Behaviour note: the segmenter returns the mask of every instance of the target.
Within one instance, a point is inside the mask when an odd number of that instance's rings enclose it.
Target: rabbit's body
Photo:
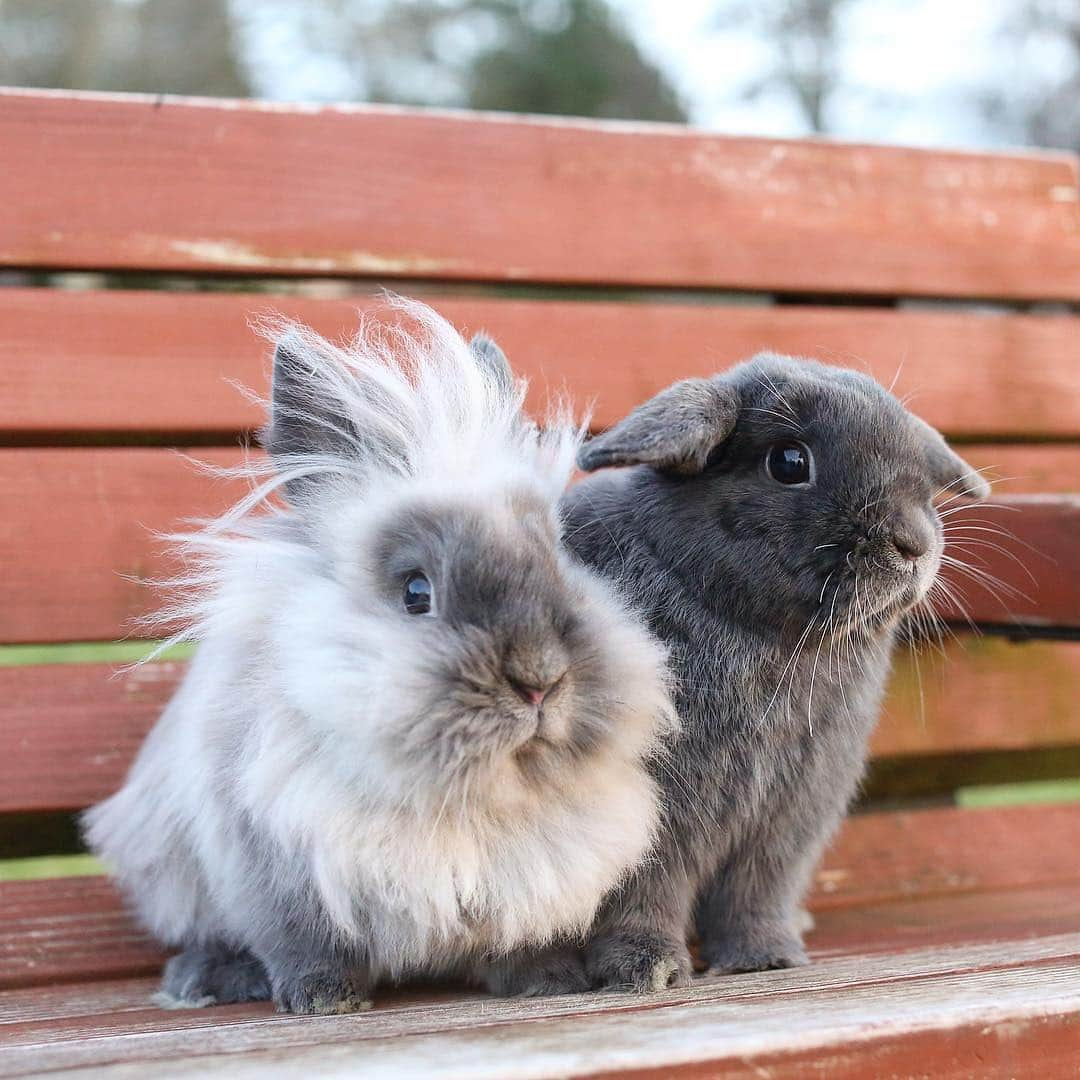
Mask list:
[[[941,559],[942,529],[931,502],[941,489],[982,493],[985,487],[933,432],[867,376],[767,354],[714,379],[678,383],[584,447],[582,466],[629,465],[631,469],[587,478],[563,500],[568,542],[584,562],[600,570],[645,613],[655,634],[667,644],[676,677],[681,732],[671,753],[653,767],[665,793],[665,823],[654,859],[641,866],[604,906],[586,952],[591,976],[597,984],[656,989],[689,978],[686,933],[696,930],[703,959],[712,971],[743,971],[805,963],[800,904],[816,862],[839,823],[862,775],[868,738],[877,717],[895,635],[904,613],[927,597]]]
[[[145,744],[122,791],[87,814],[87,838],[113,869],[147,926],[166,944],[186,949],[167,968],[164,990],[185,1004],[271,996],[286,1010],[328,1012],[361,1007],[378,979],[456,973],[479,979],[504,992],[543,992],[552,964],[563,983],[581,977],[560,947],[586,930],[602,897],[645,855],[656,829],[658,794],[645,766],[671,722],[661,649],[597,578],[564,556],[553,508],[572,464],[577,435],[564,425],[541,434],[518,415],[521,392],[503,369],[485,375],[455,332],[431,314],[411,308],[434,340],[392,339],[397,351],[412,347],[415,382],[390,374],[370,339],[361,355],[337,356],[312,338],[277,363],[270,450],[296,509],[232,520],[233,534],[209,532],[190,610],[200,647],[183,684]],[[306,386],[351,363],[355,380],[382,380],[356,401],[349,383],[332,389],[333,418]],[[346,446],[317,446],[323,429]]]
[[[583,480],[567,499],[567,534],[581,559],[608,575],[648,616],[652,630],[668,644],[676,678],[675,704],[683,725],[676,751],[653,765],[665,793],[665,831],[660,855],[638,871],[603,913],[601,931],[618,927],[609,955],[593,943],[595,980],[656,990],[690,971],[683,941],[688,929],[697,929],[705,961],[719,971],[795,965],[804,959],[797,926],[798,905],[823,848],[841,820],[862,773],[868,739],[878,715],[896,623],[889,623],[870,639],[838,647],[832,640],[820,649],[820,633],[799,643],[800,627],[774,640],[738,623],[725,605],[735,597],[718,594],[710,607],[703,606],[692,579],[672,572],[661,560],[646,522],[670,522],[673,510],[636,471],[629,475],[601,475]],[[641,931],[629,936],[645,949],[626,944],[628,927]]]
[[[92,838],[130,889],[145,923],[160,940],[172,945],[217,939],[252,943],[259,931],[251,916],[270,905],[266,931],[273,939],[286,912],[297,909],[349,940],[365,942],[373,972],[395,978],[411,973],[460,969],[466,962],[585,931],[603,892],[640,858],[655,828],[655,804],[641,797],[641,776],[635,761],[615,756],[591,766],[588,787],[555,785],[538,798],[507,776],[502,799],[477,820],[462,817],[459,808],[404,805],[373,795],[379,777],[368,776],[361,791],[352,764],[340,768],[319,746],[327,734],[309,723],[317,701],[282,704],[298,694],[293,672],[245,672],[245,658],[271,653],[318,672],[333,645],[313,622],[305,635],[253,589],[225,640],[203,639],[184,684],[152,733],[124,789],[92,814]],[[315,579],[297,584],[318,621],[330,625],[347,615],[328,607]],[[356,718],[368,714],[363,678],[357,678]],[[281,581],[267,561],[263,558],[257,572]],[[296,558],[284,555],[288,576],[295,573]]]

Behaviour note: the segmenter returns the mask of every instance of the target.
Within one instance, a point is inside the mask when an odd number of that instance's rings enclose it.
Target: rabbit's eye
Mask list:
[[[765,464],[766,470],[772,479],[784,485],[796,485],[809,483],[812,477],[812,456],[808,447],[801,443],[793,440],[773,444],[766,453]]]
[[[426,575],[418,571],[410,574],[405,581],[403,591],[403,602],[406,612],[413,615],[422,615],[432,612],[434,605],[434,595],[432,586]]]

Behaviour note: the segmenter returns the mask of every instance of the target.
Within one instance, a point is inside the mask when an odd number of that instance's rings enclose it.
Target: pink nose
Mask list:
[[[544,701],[548,693],[548,689],[544,689],[513,682],[512,684],[515,691],[522,700],[538,708]]]
[[[523,687],[519,692],[525,701],[535,706],[539,707],[543,702],[546,696],[546,691],[535,688]]]

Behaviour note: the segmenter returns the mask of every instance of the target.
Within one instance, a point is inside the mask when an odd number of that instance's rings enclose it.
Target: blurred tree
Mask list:
[[[325,70],[344,77],[354,99],[409,104],[431,104],[526,112],[681,121],[687,116],[674,88],[643,54],[606,0],[320,0],[304,5],[302,23],[305,52],[320,58]],[[242,18],[267,19],[275,6],[280,18],[291,0],[240,2]]]
[[[716,24],[724,29],[736,28],[755,35],[765,44],[772,58],[765,70],[742,89],[743,100],[752,100],[778,90],[790,97],[798,108],[811,132],[822,133],[829,131],[828,104],[841,85],[840,56],[842,37],[839,17],[843,9],[852,5],[856,0],[725,0],[716,11]]]
[[[238,59],[227,0],[200,0],[196,3],[173,0],[142,0],[136,2],[113,0],[0,0],[0,83],[27,86],[244,97],[251,91],[243,65]]]
[[[980,95],[984,113],[1006,139],[1034,145],[1080,151],[1080,4],[1073,0],[1019,0],[1011,6],[999,32],[1012,48],[1017,68],[1016,75],[1005,88],[998,86]]]
[[[255,88],[276,97],[274,81],[298,65],[307,65],[316,97],[684,122],[687,115],[674,88],[646,57],[605,0],[187,0],[0,0],[0,83],[77,89],[116,90],[248,97]]]
[[[688,116],[676,92],[657,67],[645,58],[623,25],[603,0],[567,0],[561,3],[508,3],[497,5],[494,10],[502,9],[502,40],[476,57],[469,70],[468,103],[471,107],[537,113],[684,122]]]

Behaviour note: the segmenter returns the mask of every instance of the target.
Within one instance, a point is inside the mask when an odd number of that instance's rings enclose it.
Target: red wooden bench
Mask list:
[[[161,960],[101,876],[0,884],[0,1075],[86,1069],[85,1075],[266,1075],[669,1076],[1074,1075],[1080,1058],[1080,803],[969,809],[954,794],[990,782],[1080,775],[1080,502],[1080,216],[1076,162],[1067,157],[981,155],[712,137],[670,127],[478,117],[377,108],[301,109],[229,103],[12,92],[0,99],[0,323],[0,642],[39,644],[117,640],[154,598],[132,580],[168,570],[150,531],[223,506],[235,492],[193,471],[171,448],[227,463],[259,415],[223,378],[265,387],[265,347],[246,325],[253,312],[280,309],[334,335],[348,331],[377,281],[429,298],[464,329],[489,328],[537,387],[566,385],[607,423],[677,376],[715,371],[765,346],[866,368],[914,396],[913,409],[963,443],[966,458],[1010,478],[980,517],[1013,530],[1033,583],[1008,556],[989,550],[988,569],[1020,592],[1001,603],[976,587],[965,588],[972,620],[990,633],[945,644],[946,663],[922,649],[921,689],[911,657],[900,655],[865,798],[816,876],[810,968],[707,980],[644,1000],[609,994],[536,1001],[497,1000],[445,987],[383,995],[373,1013],[343,1018],[278,1017],[264,1004],[166,1014],[149,1001]],[[111,680],[111,663],[0,666],[0,853],[9,856],[72,850],[71,814],[111,791],[182,671],[179,662],[156,663]],[[232,292],[202,292],[206,281],[235,281]]]

